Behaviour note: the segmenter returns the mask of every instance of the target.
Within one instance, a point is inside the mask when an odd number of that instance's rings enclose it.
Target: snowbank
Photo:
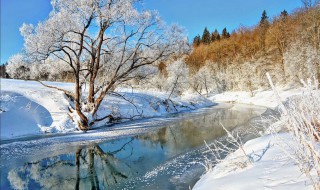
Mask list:
[[[46,88],[37,82],[17,80],[13,80],[1,79],[1,95],[0,99],[1,103],[1,111],[0,115],[1,123],[1,139],[6,139],[21,136],[37,134],[46,132],[69,131],[73,131],[74,129],[72,125],[71,126],[67,114],[68,102],[63,93],[55,90]],[[71,89],[73,84],[67,83],[54,83],[54,85],[60,85],[67,89]]]
[[[0,109],[1,129],[1,139],[6,139],[29,135],[45,133],[68,132],[76,131],[77,129],[68,116],[68,108],[69,102],[63,93],[59,91],[45,87],[39,83],[34,81],[29,81],[5,79],[1,79],[1,93],[0,100],[1,105]],[[120,89],[118,93],[123,97],[111,96],[106,97],[97,113],[99,117],[110,114],[124,118],[143,118],[161,116],[171,113],[195,109],[214,105],[213,102],[200,96],[188,95],[181,97],[172,98],[174,105],[172,103],[169,108],[163,103],[169,94],[153,91],[141,91],[129,89]],[[47,84],[72,91],[75,86],[71,83],[47,82]],[[106,123],[99,122],[93,127],[98,127]]]
[[[229,155],[212,169],[202,176],[193,188],[194,190],[215,189],[241,190],[252,189],[289,189],[293,190],[308,189],[313,189],[313,184],[306,174],[302,173],[298,166],[298,160],[294,157],[298,141],[288,133],[281,133],[274,136],[269,135],[254,139],[245,143],[244,148],[245,152],[252,158],[252,163],[244,164],[248,159],[240,149]],[[254,97],[248,92],[227,92],[215,95],[208,99],[219,102],[233,102],[258,105],[272,108],[276,108],[279,102],[275,96],[273,91],[263,91],[255,92]],[[282,102],[287,102],[289,97],[298,96],[299,99],[306,90],[302,88],[298,89],[277,90]],[[315,169],[313,169],[311,175],[316,177]]]
[[[195,190],[204,190],[213,189],[217,190],[221,189],[236,190],[259,189],[281,189],[285,190],[290,189],[290,190],[313,189],[311,182],[301,173],[297,165],[293,161],[291,157],[284,153],[284,146],[282,146],[284,141],[288,142],[292,138],[287,132],[274,137],[270,135],[254,139],[245,143],[244,148],[247,153],[251,153],[254,159],[253,163],[244,168],[238,167],[244,158],[243,153],[239,150],[231,154],[224,160],[210,171],[201,177],[201,179],[197,182],[193,188]],[[286,150],[289,154],[291,150],[287,147]]]
[[[215,102],[231,102],[238,103],[249,104],[268,107],[271,108],[275,108],[279,105],[275,97],[274,93],[275,92],[270,89],[271,90],[257,91],[256,91],[252,97],[251,94],[252,93],[243,91],[225,92],[220,94],[212,95],[209,99]],[[289,97],[296,95],[300,95],[302,93],[302,89],[296,88],[292,88],[294,89],[277,89],[277,90],[282,101],[286,101]]]

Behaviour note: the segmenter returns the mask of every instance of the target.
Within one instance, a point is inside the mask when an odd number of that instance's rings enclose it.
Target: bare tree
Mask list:
[[[174,54],[186,49],[180,48],[187,44],[187,40],[184,36],[181,28],[175,25],[169,27],[162,23],[159,17],[155,12],[149,11],[138,11],[135,5],[136,0],[52,0],[53,10],[46,21],[39,23],[36,27],[24,24],[20,29],[25,41],[25,49],[29,56],[37,60],[44,60],[49,57],[53,57],[66,63],[72,70],[75,82],[75,88],[74,92],[69,92],[63,89],[55,88],[64,92],[72,99],[73,103],[70,108],[71,116],[78,124],[81,130],[88,130],[96,122],[112,117],[98,114],[99,107],[106,95],[114,90],[117,85],[132,79],[136,77],[137,70],[146,65],[156,64]],[[84,90],[85,85],[88,85],[88,91]]]
[[[320,2],[319,0],[301,0],[301,1],[306,9],[308,9],[314,6],[319,6]]]

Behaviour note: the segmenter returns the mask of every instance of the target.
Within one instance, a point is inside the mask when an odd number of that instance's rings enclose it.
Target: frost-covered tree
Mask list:
[[[166,59],[171,55],[181,53],[186,50],[187,40],[181,28],[175,25],[169,27],[164,24],[159,17],[156,12],[147,10],[143,11],[138,10],[136,4],[139,1],[133,0],[52,0],[53,11],[50,14],[48,19],[40,23],[36,27],[24,24],[20,29],[25,41],[25,47],[26,51],[31,58],[38,60],[44,60],[50,57],[54,57],[60,60],[70,67],[73,73],[75,84],[75,89],[73,93],[60,88],[52,87],[65,92],[73,101],[70,108],[71,115],[78,124],[81,130],[87,130],[96,122],[109,118],[111,116],[99,115],[98,110],[105,96],[109,93],[118,85],[122,83],[135,78],[136,74],[140,67],[147,65],[155,64]],[[84,93],[83,88],[84,84],[88,86],[88,91]]]
[[[20,79],[29,79],[30,77],[30,70],[28,62],[25,57],[21,54],[17,54],[9,58],[8,64],[6,67],[6,71],[9,75],[11,78]]]
[[[217,90],[217,86],[216,84],[217,80],[215,74],[210,67],[210,63],[206,63],[205,65],[200,68],[198,72],[191,77],[190,78],[190,85],[194,91],[195,91],[200,94],[202,94],[203,89],[204,90],[207,97],[213,90],[213,89]]]
[[[148,75],[150,76],[146,81],[145,79],[145,84],[142,85],[143,88],[149,89],[153,89],[157,90],[162,91],[166,90],[166,82],[167,78],[166,74],[161,73],[158,69],[152,75]]]
[[[169,92],[168,100],[169,99],[170,99],[173,94],[182,94],[182,92],[188,88],[188,79],[189,71],[188,67],[182,59],[178,59],[180,60],[175,61],[167,66],[168,77],[167,80],[167,88]]]

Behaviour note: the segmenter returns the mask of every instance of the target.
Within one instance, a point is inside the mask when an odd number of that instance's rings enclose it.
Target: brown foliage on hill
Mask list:
[[[259,24],[251,28],[245,27],[240,27],[232,33],[230,37],[212,41],[209,45],[201,43],[194,46],[192,53],[187,57],[186,61],[193,76],[203,76],[203,71],[209,72],[209,79],[212,79],[212,86],[206,88],[213,92],[219,92],[227,90],[241,90],[250,91],[253,96],[255,90],[269,88],[265,75],[268,71],[276,84],[289,87],[298,85],[301,79],[316,78],[320,81],[320,6],[302,8],[289,15],[285,10],[278,16],[268,21],[265,11]],[[193,80],[194,86],[202,88],[198,80]],[[219,84],[223,84],[223,88]],[[196,90],[201,92],[201,89]]]
[[[187,59],[187,63],[195,72],[208,61],[219,64],[222,67],[229,64],[240,64],[262,58],[271,58],[273,64],[283,64],[283,57],[289,46],[289,45],[298,41],[306,45],[309,45],[319,50],[320,36],[320,14],[319,7],[312,7],[308,9],[300,9],[289,15],[284,11],[278,16],[272,19],[267,26],[259,24],[251,28],[245,27],[241,27],[234,31],[229,38],[217,40],[207,45],[205,44],[200,44],[199,46],[195,46],[193,51]]]

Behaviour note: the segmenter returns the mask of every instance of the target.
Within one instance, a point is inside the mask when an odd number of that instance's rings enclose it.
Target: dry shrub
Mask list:
[[[280,97],[275,89],[269,76],[268,77],[271,85],[274,90],[280,104],[280,109],[281,115],[278,122],[272,126],[275,129],[280,129],[287,131],[291,134],[291,141],[284,141],[282,146],[283,150],[290,149],[284,152],[292,158],[299,167],[300,171],[306,175],[310,180],[315,190],[320,190],[320,141],[319,143],[320,135],[320,92],[318,88],[319,80],[314,79],[313,83],[310,79],[307,84],[303,80],[304,89],[302,95],[290,98],[285,104],[281,103]]]

